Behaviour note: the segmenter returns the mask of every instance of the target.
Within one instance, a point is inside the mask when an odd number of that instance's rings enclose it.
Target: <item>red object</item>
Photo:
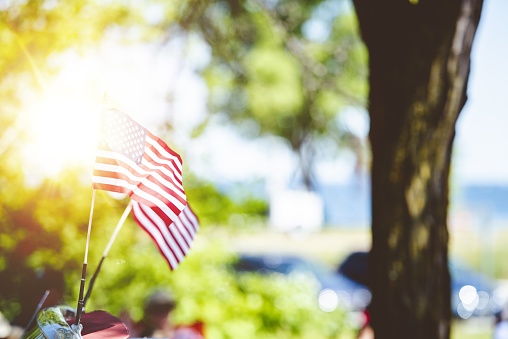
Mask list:
[[[125,114],[117,110],[109,109],[103,112],[101,136],[96,155],[92,180],[92,188],[127,194],[134,200],[155,209],[168,220],[175,220],[186,205],[186,198],[182,181],[182,161],[180,155],[175,152],[161,140]]]
[[[97,339],[101,338],[106,339],[125,339],[130,338],[130,333],[126,326],[119,319],[107,312],[103,311],[95,311],[82,314],[80,323],[83,327],[81,334],[84,339]],[[67,324],[71,325],[75,323],[75,318],[67,320]]]
[[[171,269],[174,270],[189,251],[195,236],[199,228],[199,223],[198,219],[188,204],[174,221],[168,223],[158,209],[154,209],[133,201],[133,214],[136,221],[152,238],[158,247],[160,252],[166,259]]]
[[[364,321],[362,325],[362,328],[369,326],[370,326],[371,317],[370,312],[366,309],[362,312],[364,316]]]
[[[192,324],[179,326],[177,328],[173,339],[204,339],[204,324],[201,322],[197,322]]]

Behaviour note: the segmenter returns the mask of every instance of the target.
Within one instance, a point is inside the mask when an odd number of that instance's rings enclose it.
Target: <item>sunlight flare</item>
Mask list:
[[[82,97],[74,95],[68,96],[62,94],[66,92],[54,91],[46,93],[41,99],[31,102],[26,109],[27,117],[26,131],[27,137],[26,144],[22,152],[24,168],[29,169],[30,174],[39,177],[57,177],[66,167],[75,166],[85,166],[90,167],[93,161],[98,132],[98,121],[101,108]]]

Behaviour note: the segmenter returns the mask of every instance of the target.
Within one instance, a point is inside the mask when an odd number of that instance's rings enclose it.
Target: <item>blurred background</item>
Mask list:
[[[47,303],[76,304],[92,194],[91,177],[100,111],[107,106],[121,110],[162,139],[183,157],[185,191],[202,225],[190,252],[177,270],[171,271],[148,235],[128,218],[104,265],[87,308],[106,310],[118,316],[128,313],[135,321],[142,319],[143,301],[155,288],[168,288],[179,300],[173,317],[176,323],[204,322],[207,338],[309,338],[353,338],[364,317],[363,311],[370,299],[369,289],[362,279],[362,262],[353,261],[351,270],[344,264],[351,254],[370,250],[370,200],[367,95],[367,53],[359,37],[354,13],[350,1],[317,1],[308,3],[245,1],[158,1],[29,1],[1,0],[0,5],[0,74],[0,311],[16,325],[25,326],[46,289],[55,289]],[[495,314],[508,298],[508,266],[504,261],[508,236],[508,161],[502,152],[508,145],[505,129],[508,119],[505,99],[508,51],[507,3],[501,0],[486,0],[473,51],[468,101],[457,123],[450,197],[450,256],[463,270],[452,271],[454,319],[452,334],[455,338],[490,338]],[[92,273],[129,199],[98,191],[95,204],[88,271]],[[476,289],[472,300],[459,294],[466,285]]]

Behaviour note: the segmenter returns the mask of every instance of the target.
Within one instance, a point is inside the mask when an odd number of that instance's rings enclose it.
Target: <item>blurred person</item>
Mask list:
[[[141,337],[164,338],[172,338],[174,334],[175,329],[170,320],[170,315],[176,306],[176,302],[172,294],[159,290],[150,295],[145,302],[143,311],[144,313],[143,318],[138,325],[138,335]]]
[[[360,328],[357,335],[357,339],[374,339],[374,331],[372,327],[370,325],[370,312],[366,308],[363,312],[364,319]]]
[[[367,325],[360,329],[358,334],[357,339],[374,339],[374,332],[371,326]]]
[[[120,321],[124,324],[129,331],[131,337],[137,337],[138,335],[139,330],[138,329],[138,325],[131,316],[130,312],[126,310],[122,310],[119,315],[118,317]]]
[[[174,325],[171,321],[171,315],[176,307],[176,301],[174,297],[171,293],[161,290],[157,290],[148,297],[144,306],[144,315],[142,320],[137,324],[131,324],[131,335],[140,337],[157,338],[184,339],[200,339],[204,338],[203,333],[203,324],[199,322],[191,325],[179,326]],[[125,313],[123,317],[125,320]]]

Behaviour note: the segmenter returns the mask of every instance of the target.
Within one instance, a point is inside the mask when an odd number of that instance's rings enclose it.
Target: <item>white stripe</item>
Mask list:
[[[193,239],[196,233],[196,232],[193,225],[192,224],[188,217],[186,212],[189,210],[188,206],[188,204],[180,214],[179,217],[180,222],[181,220],[182,225],[190,236],[191,236]]]
[[[193,228],[196,231],[196,233],[199,228],[199,222],[196,216],[189,207],[185,207],[182,212],[185,213],[185,214]]]
[[[147,176],[151,176],[161,183],[161,185],[169,188],[179,196],[185,200],[185,193],[183,193],[183,186],[176,182],[174,183],[170,182],[163,178],[157,173],[143,169],[136,163],[127,157],[119,153],[101,150],[97,150],[97,155],[101,157],[107,158],[124,162],[131,168],[136,171],[139,175],[137,176],[131,172],[127,170],[124,166],[107,164],[99,163],[95,162],[94,169],[96,169],[114,172],[119,172],[124,174],[134,181],[140,181]],[[175,187],[176,183],[182,191],[181,191]],[[123,169],[121,170],[115,170],[116,167]],[[149,162],[145,161],[144,160],[144,164]]]
[[[152,221],[147,218],[140,210],[140,206],[137,202],[133,202],[133,207],[136,217],[142,225],[146,228],[147,232],[151,234],[154,238],[157,245],[167,259],[170,263],[172,268],[176,268],[178,266],[178,262],[174,255],[169,248],[162,237],[162,235],[157,231],[157,227],[154,225]]]
[[[136,195],[146,200],[151,202],[156,206],[160,208],[172,221],[176,219],[177,215],[174,213],[172,209],[168,207],[165,203],[151,195],[141,190],[137,190],[140,192],[136,192]],[[186,206],[184,205],[180,208],[180,206],[175,206],[180,210],[184,208]]]
[[[139,203],[141,209],[145,212],[156,225],[160,233],[166,241],[177,257],[178,261],[181,261],[184,257],[186,252],[185,249],[181,249],[178,245],[179,241],[175,238],[169,230],[163,219],[160,218],[157,213],[147,206]]]
[[[175,170],[173,169],[168,168],[166,165],[160,164],[157,162],[150,161],[146,158],[142,158],[141,165],[142,165],[150,169],[150,171],[159,170],[165,175],[169,177],[172,182],[177,186],[183,189],[183,187],[181,183],[183,179],[181,174],[175,172]],[[151,151],[146,151],[147,154],[150,155]]]
[[[185,241],[182,236],[175,224],[174,225],[174,221],[168,228],[170,229],[171,234],[173,234],[174,239],[176,240],[181,247],[182,250],[185,254],[188,253],[188,252],[190,248]]]
[[[151,170],[147,172],[150,173],[153,171],[159,170],[160,171],[170,178],[172,185],[176,186],[183,190],[183,185],[181,184],[182,180],[182,176],[175,175],[176,173],[171,170],[168,169],[167,166],[161,165],[157,165],[157,163],[151,162],[149,161],[145,158],[143,158],[141,164]],[[166,178],[165,180],[161,175],[157,173],[153,173],[154,176],[157,175],[159,181],[164,181],[168,182]]]
[[[182,221],[180,218],[182,215],[182,213],[181,212],[179,218],[175,220],[172,225],[173,226],[175,227],[189,245],[188,244],[189,248],[192,242],[192,235],[187,231],[185,227],[182,223]]]
[[[165,179],[159,174],[154,172],[146,172],[151,174],[149,175],[154,178],[164,186],[169,188],[179,196],[184,199],[186,198],[185,193],[183,193],[184,190],[182,185],[176,181],[172,182]]]
[[[133,192],[133,196],[137,196],[151,202],[156,206],[160,208],[171,220],[176,220],[177,216],[164,202],[150,194],[138,188],[137,186],[128,184],[126,181],[120,179],[103,177],[93,177],[93,181],[94,183],[111,185],[125,188]],[[181,211],[186,205],[185,203],[182,203],[175,199],[172,199],[176,201],[172,203],[177,209]]]
[[[179,173],[183,172],[182,171],[182,166],[181,159],[169,153],[162,147],[158,144],[158,142],[147,135],[146,142],[148,143],[158,150],[160,154],[166,158],[173,159],[179,169]]]
[[[101,163],[96,163],[94,169],[100,170],[113,173],[119,173],[124,175],[128,177],[131,181],[144,184],[148,188],[153,190],[170,201],[172,203],[176,205],[181,203],[171,194],[167,192],[160,186],[156,184],[151,181],[146,177],[138,177],[133,174],[127,169],[122,166],[118,165],[105,164]],[[126,183],[118,186],[124,187],[130,189],[134,192],[140,190],[137,184],[131,184],[126,180],[115,178],[118,182],[122,182]],[[173,187],[163,186],[170,190],[181,198],[185,200],[186,198],[185,194]],[[102,178],[104,176],[92,176],[92,182],[97,182],[98,178]],[[112,179],[108,177],[104,177],[104,178]],[[153,174],[152,177],[156,177]]]

